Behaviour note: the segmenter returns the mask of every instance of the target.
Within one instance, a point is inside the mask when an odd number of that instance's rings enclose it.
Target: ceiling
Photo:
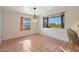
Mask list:
[[[13,11],[19,12],[27,14],[34,15],[34,9],[32,8],[36,7],[37,9],[36,8],[36,13],[37,15],[41,15],[46,12],[53,9],[55,6],[6,6],[2,7],[4,10]]]

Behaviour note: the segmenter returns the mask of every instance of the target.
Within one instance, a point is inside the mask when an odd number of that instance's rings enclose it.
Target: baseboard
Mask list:
[[[17,39],[18,39],[30,36],[37,35],[40,33],[34,33],[36,34],[25,35],[12,38],[8,39],[5,40]]]
[[[65,42],[69,42],[64,40],[63,40],[53,37],[46,35],[39,33],[42,35],[52,39],[60,40]]]
[[[52,39],[54,39],[63,41],[65,41],[54,37],[50,37],[50,36],[39,33],[34,33],[36,34],[25,35],[21,36],[8,39],[5,40],[9,40],[14,39],[19,39],[25,37],[36,35],[42,35]],[[69,42],[67,41],[66,41],[64,42]]]

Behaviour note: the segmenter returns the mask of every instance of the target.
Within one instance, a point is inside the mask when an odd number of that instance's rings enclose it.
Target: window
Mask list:
[[[64,28],[64,14],[61,15],[52,17],[47,18],[43,18],[43,27],[46,28]]]
[[[43,26],[44,28],[48,27],[48,18],[43,18]]]
[[[30,18],[27,18],[21,17],[20,28],[21,31],[26,30],[30,30]]]

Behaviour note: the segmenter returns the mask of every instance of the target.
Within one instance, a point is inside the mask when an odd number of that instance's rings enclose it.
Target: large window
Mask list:
[[[43,27],[46,28],[64,28],[64,13],[63,15],[55,16],[55,17],[43,18]]]
[[[21,31],[26,30],[30,30],[30,18],[27,18],[21,17],[20,28]]]

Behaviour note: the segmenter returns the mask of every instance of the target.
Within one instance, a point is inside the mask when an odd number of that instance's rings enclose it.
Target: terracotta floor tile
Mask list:
[[[3,51],[6,52],[4,51],[9,52],[63,52],[64,50],[68,50],[68,42],[66,42],[52,38],[47,37],[42,35],[31,35],[33,36],[29,36],[18,39],[14,39],[8,40],[3,41],[2,45],[0,47],[0,51]]]

